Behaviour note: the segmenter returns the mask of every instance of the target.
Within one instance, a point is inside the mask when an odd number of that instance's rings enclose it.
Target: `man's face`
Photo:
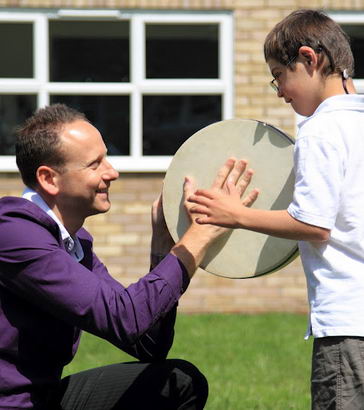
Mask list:
[[[111,181],[117,179],[118,173],[106,159],[106,147],[98,130],[88,122],[81,120],[77,120],[73,122],[65,125],[61,132],[62,150],[65,156],[64,172],[58,174],[57,178],[58,180],[59,192],[57,196],[57,205],[63,219],[69,219],[78,220],[82,223],[85,218],[91,215],[105,212],[109,210],[110,206],[108,191]]]

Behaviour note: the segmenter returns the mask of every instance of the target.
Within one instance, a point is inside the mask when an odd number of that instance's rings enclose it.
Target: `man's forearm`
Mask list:
[[[225,230],[225,228],[217,227],[210,225],[200,226],[194,223],[193,223],[183,236],[172,249],[171,253],[177,257],[182,262],[191,278],[202,261],[208,248],[221,232]]]

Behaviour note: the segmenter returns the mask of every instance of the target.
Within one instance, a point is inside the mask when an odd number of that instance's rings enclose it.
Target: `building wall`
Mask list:
[[[361,10],[364,6],[364,0],[198,0],[42,0],[0,0],[0,7],[39,8],[83,7],[88,8],[154,9],[183,10],[232,10],[234,14],[235,40],[235,116],[239,118],[252,118],[270,123],[293,135],[295,131],[295,117],[290,108],[272,92],[268,84],[271,79],[263,58],[262,47],[265,36],[275,23],[293,10],[300,7],[321,8],[332,10]],[[113,183],[111,192],[112,208],[109,213],[89,218],[85,226],[94,235],[96,252],[108,267],[112,275],[126,285],[136,281],[148,271],[149,263],[150,223],[150,209],[152,201],[156,198],[162,187],[163,174],[121,173],[119,180]],[[299,258],[279,272],[259,278],[239,280],[233,280],[217,277],[202,271],[198,271],[180,304],[181,311],[190,312],[252,312],[278,311],[303,312],[307,311],[304,275]],[[9,195],[19,195],[22,189],[22,184],[17,174],[1,174],[0,179],[0,196]]]
[[[152,201],[156,198],[161,189],[163,175],[155,174],[135,174],[133,175],[123,175],[112,185],[111,194],[112,208],[108,213],[91,217],[86,222],[85,227],[93,234],[95,251],[108,268],[110,273],[125,285],[135,282],[149,270],[149,247],[151,235],[150,224],[150,210]],[[238,280],[228,279],[215,276],[200,270],[195,275],[190,286],[180,302],[180,310],[186,312],[246,312],[251,313],[271,311],[281,311],[304,312],[306,308],[305,283],[298,258],[287,267],[276,273],[258,278]],[[17,196],[21,194],[24,185],[16,174],[8,174],[0,177],[0,196],[11,195]]]

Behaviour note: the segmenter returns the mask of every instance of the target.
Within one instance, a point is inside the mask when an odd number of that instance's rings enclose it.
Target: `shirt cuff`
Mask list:
[[[162,278],[167,282],[168,282],[172,289],[176,289],[179,294],[178,297],[185,292],[190,282],[190,279],[187,270],[181,261],[173,254],[169,253],[151,272],[152,272]]]
[[[330,219],[329,218],[321,217],[306,212],[300,211],[295,208],[293,204],[290,204],[287,210],[287,211],[290,215],[290,216],[299,221],[304,223],[322,228],[331,230],[334,226],[334,222]]]

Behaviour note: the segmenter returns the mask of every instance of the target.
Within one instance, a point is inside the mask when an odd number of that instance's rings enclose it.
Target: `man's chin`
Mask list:
[[[108,212],[111,207],[111,203],[109,201],[105,201],[105,202],[98,204],[97,203],[92,211],[91,215],[96,215],[101,213],[105,213]]]

